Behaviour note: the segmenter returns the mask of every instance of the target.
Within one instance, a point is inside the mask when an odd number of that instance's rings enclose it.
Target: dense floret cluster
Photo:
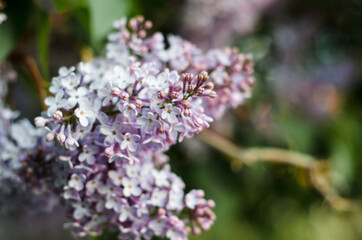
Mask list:
[[[220,118],[226,109],[240,105],[251,95],[253,64],[250,56],[241,54],[235,49],[214,49],[204,53],[194,45],[176,36],[168,36],[168,43],[159,32],[147,37],[146,31],[152,27],[152,23],[139,16],[128,21],[124,17],[113,25],[118,31],[110,35],[105,58],[100,58],[86,63],[82,62],[76,67],[60,67],[59,76],[53,78],[49,91],[54,95],[46,99],[47,111],[35,119],[36,130],[23,121],[11,125],[10,130],[19,124],[16,134],[6,133],[5,139],[12,138],[17,148],[24,146],[25,151],[15,150],[21,155],[14,156],[7,162],[21,166],[14,171],[17,178],[25,182],[29,188],[38,189],[39,195],[56,195],[61,196],[73,220],[65,225],[77,236],[87,236],[98,235],[106,228],[120,232],[119,239],[150,239],[154,236],[165,237],[172,239],[186,239],[189,233],[197,235],[210,228],[216,217],[211,210],[215,205],[212,200],[205,200],[203,190],[193,190],[185,194],[183,181],[170,170],[167,156],[163,154],[173,144],[200,132],[216,118]],[[34,136],[30,141],[17,141],[17,136]],[[34,133],[23,134],[17,131],[33,129]],[[6,124],[10,123],[14,116],[6,118]],[[1,145],[10,150],[10,145]],[[5,158],[1,155],[0,159],[3,163]]]

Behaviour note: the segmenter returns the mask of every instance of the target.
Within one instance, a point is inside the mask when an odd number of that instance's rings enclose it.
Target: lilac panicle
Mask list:
[[[47,111],[35,119],[35,124],[39,129],[34,131],[32,141],[18,141],[15,134],[10,140],[8,133],[0,135],[17,148],[25,148],[9,160],[0,157],[1,162],[19,162],[19,166],[14,173],[15,178],[40,196],[59,196],[69,212],[70,221],[64,225],[77,237],[98,236],[105,229],[119,231],[119,239],[150,239],[154,236],[176,239],[187,239],[189,234],[199,235],[203,231],[207,231],[216,219],[212,209],[216,204],[211,200],[206,200],[202,190],[193,190],[188,193],[184,193],[185,185],[182,180],[171,171],[167,156],[164,153],[170,146],[207,128],[214,119],[220,118],[228,108],[238,106],[251,96],[253,63],[250,55],[241,54],[235,48],[213,49],[204,53],[193,44],[177,36],[168,36],[169,47],[167,49],[163,35],[156,33],[148,38],[146,32],[153,24],[140,17],[129,19],[123,18],[113,24],[118,32],[110,34],[105,57],[67,68],[63,67],[59,69],[59,76],[53,78],[49,90],[53,95],[46,98]],[[20,136],[27,135],[20,132],[26,128],[33,129],[23,122],[13,123],[10,117],[7,121],[12,127],[22,124],[20,128],[13,129]],[[10,144],[6,149],[11,149]]]

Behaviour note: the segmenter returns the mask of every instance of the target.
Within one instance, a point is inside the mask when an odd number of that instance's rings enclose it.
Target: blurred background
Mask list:
[[[254,57],[256,82],[252,97],[245,105],[231,111],[218,122],[213,123],[211,131],[229,140],[241,148],[258,147],[275,147],[305,153],[328,162],[328,177],[336,193],[359,204],[362,197],[362,92],[361,70],[362,62],[362,1],[354,0],[158,0],[2,0],[0,12],[6,13],[8,18],[0,27],[0,74],[8,74],[9,84],[8,105],[21,111],[23,117],[33,118],[41,112],[41,104],[32,73],[23,59],[33,60],[45,80],[49,82],[60,66],[71,66],[103,53],[107,34],[112,31],[112,21],[123,16],[143,15],[154,23],[154,31],[160,31],[166,34],[179,34],[205,50],[214,47],[235,46]],[[358,210],[348,211],[339,211],[331,207],[312,183],[308,171],[291,165],[263,163],[240,167],[234,165],[228,156],[209,146],[197,137],[173,147],[168,153],[174,171],[183,178],[188,188],[204,189],[207,197],[215,200],[217,220],[210,231],[192,239],[265,240],[362,240],[362,212]],[[0,219],[0,239],[13,240],[43,239],[56,240],[73,239],[61,226],[66,219],[61,208],[50,215],[3,215]],[[112,239],[111,233],[96,239]],[[10,68],[15,70],[18,77],[13,81],[15,73]]]

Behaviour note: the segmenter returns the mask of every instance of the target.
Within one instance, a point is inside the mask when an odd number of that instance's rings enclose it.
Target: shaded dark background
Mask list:
[[[18,73],[18,81],[11,84],[8,105],[20,110],[22,115],[31,119],[41,112],[40,100],[31,76],[21,62],[22,56],[29,55],[35,59],[45,80],[50,81],[60,66],[70,66],[98,55],[102,55],[107,34],[112,30],[112,20],[125,15],[132,16],[140,14],[153,21],[155,31],[180,35],[195,42],[204,49],[231,45],[253,54],[256,65],[255,70],[256,83],[252,99],[245,105],[231,111],[220,121],[212,124],[212,130],[229,139],[241,147],[261,147],[272,146],[306,153],[330,162],[330,175],[333,185],[341,195],[359,202],[362,195],[362,150],[360,146],[362,142],[362,85],[361,76],[362,40],[362,2],[355,0],[284,0],[280,1],[246,0],[140,0],[134,1],[128,0],[7,0],[3,10],[8,16],[8,20],[0,26],[0,62],[6,59]],[[339,212],[328,206],[323,197],[312,185],[306,171],[292,166],[259,163],[252,166],[237,169],[230,165],[228,157],[195,138],[173,147],[169,152],[173,169],[185,182],[188,189],[204,189],[207,197],[215,200],[217,220],[210,231],[192,239],[304,240],[362,240],[362,212]],[[49,216],[3,216],[0,220],[0,239],[72,239],[62,227],[65,217],[61,209]]]

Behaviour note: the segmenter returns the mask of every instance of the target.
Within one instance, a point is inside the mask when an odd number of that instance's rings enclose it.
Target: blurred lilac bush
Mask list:
[[[221,47],[226,44],[230,44],[232,40],[239,36],[244,35],[253,31],[261,15],[261,13],[275,2],[274,0],[225,0],[221,1],[215,0],[188,0],[184,8],[183,25],[182,33],[191,38],[189,39],[204,48],[217,47]]]

